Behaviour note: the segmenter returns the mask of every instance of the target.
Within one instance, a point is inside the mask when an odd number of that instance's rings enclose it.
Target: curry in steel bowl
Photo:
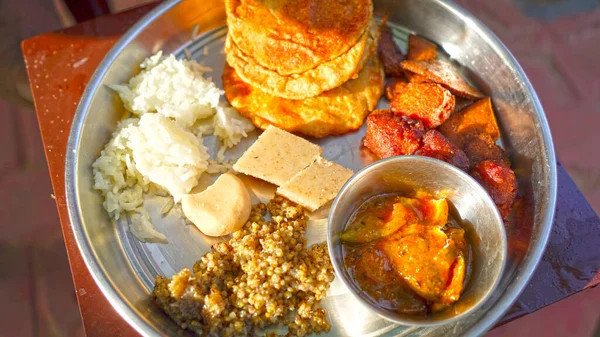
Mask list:
[[[450,212],[447,199],[437,199],[423,192],[418,192],[413,196],[398,194],[385,194],[372,197],[359,206],[349,221],[341,236],[345,265],[354,281],[376,304],[388,310],[411,315],[423,315],[444,310],[459,299],[465,285],[469,279],[472,261],[472,252],[470,243],[455,213]]]

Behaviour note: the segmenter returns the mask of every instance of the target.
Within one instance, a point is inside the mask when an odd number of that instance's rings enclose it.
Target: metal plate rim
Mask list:
[[[116,58],[135,37],[151,22],[184,0],[169,0],[159,5],[144,16],[131,27],[115,44],[106,55],[93,74],[84,91],[81,100],[78,104],[69,135],[67,146],[67,153],[65,163],[65,188],[68,213],[75,240],[86,266],[95,282],[107,300],[124,320],[139,333],[144,336],[159,336],[154,329],[131,308],[122,298],[119,293],[103,274],[105,274],[92,251],[81,220],[78,190],[76,181],[77,151],[80,141],[83,124],[94,94],[98,88],[109,67]]]

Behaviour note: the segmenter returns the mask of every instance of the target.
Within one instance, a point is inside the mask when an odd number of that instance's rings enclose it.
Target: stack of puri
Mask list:
[[[378,157],[383,158],[401,155],[422,155],[445,161],[467,172],[479,182],[488,192],[496,204],[503,218],[507,217],[511,212],[517,192],[517,181],[508,156],[504,150],[496,144],[500,137],[491,99],[470,85],[451,63],[438,56],[437,45],[417,35],[409,35],[407,55],[403,54],[393,40],[390,28],[384,25],[381,31],[381,38],[378,51],[387,77],[385,91],[386,96],[390,102],[390,110],[377,110],[368,116],[366,121],[367,129],[364,145]]]
[[[379,27],[373,19],[373,6],[370,0],[226,0],[228,34],[225,46],[226,63],[223,75],[223,84],[227,99],[241,114],[248,118],[258,127],[264,129],[270,125],[289,131],[315,137],[341,134],[358,129],[363,123],[365,118],[375,107],[383,91],[384,75],[382,66],[376,52],[380,34]]]

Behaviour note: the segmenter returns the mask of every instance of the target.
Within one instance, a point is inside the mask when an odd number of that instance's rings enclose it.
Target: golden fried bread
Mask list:
[[[299,74],[282,76],[275,71],[259,65],[253,57],[242,52],[232,39],[230,33],[227,38],[225,48],[227,61],[229,65],[233,67],[240,78],[255,87],[260,89],[266,93],[289,99],[302,99],[316,96],[325,91],[338,87],[359,72],[368,58],[375,50],[379,34],[377,25],[373,19],[369,29],[357,43],[345,53],[336,58],[319,65],[315,68]]]
[[[282,75],[298,74],[314,68],[320,64],[342,55],[355,45],[367,30],[372,17],[373,8],[370,0],[226,0],[227,23],[229,28],[229,34],[238,47],[247,55],[252,55],[259,65],[277,72]]]
[[[268,125],[273,125],[290,132],[296,132],[311,136],[318,137],[341,134],[358,129],[369,112],[374,109],[383,91],[384,76],[382,66],[375,52],[359,73],[357,78],[349,81],[337,88],[323,93],[318,96],[302,100],[290,100],[271,95],[245,82],[240,78],[232,67],[225,65],[223,76],[223,85],[227,99],[241,114],[248,118],[258,127],[265,129]]]

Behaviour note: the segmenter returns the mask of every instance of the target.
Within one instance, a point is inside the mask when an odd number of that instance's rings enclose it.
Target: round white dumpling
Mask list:
[[[205,191],[195,194],[187,194],[182,197],[181,202],[183,211],[185,215],[200,231],[206,235],[215,237],[230,234],[240,229],[245,223],[248,220],[251,208],[250,196],[245,185],[239,178],[234,175],[229,173],[225,173],[218,178],[213,185],[209,186]]]

